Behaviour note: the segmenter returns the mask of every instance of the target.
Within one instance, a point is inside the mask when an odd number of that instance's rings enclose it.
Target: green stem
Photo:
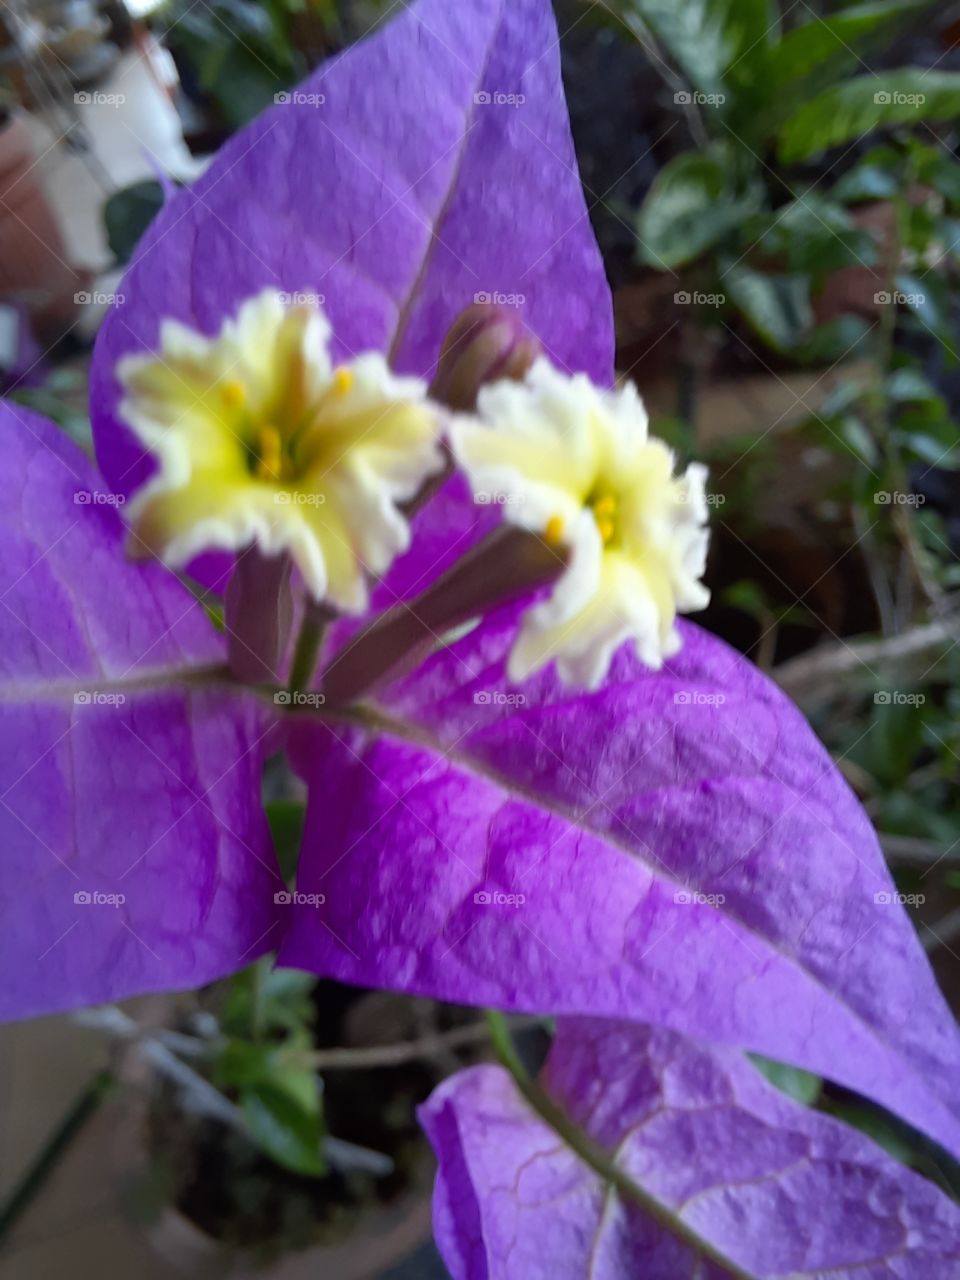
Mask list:
[[[288,682],[288,689],[291,693],[308,689],[313,676],[325,630],[331,616],[329,610],[321,604],[308,603],[306,609],[297,641]]]
[[[700,1255],[722,1267],[736,1280],[756,1280],[755,1276],[739,1267],[720,1251],[699,1236],[668,1208],[631,1179],[616,1163],[614,1158],[585,1133],[528,1073],[519,1056],[503,1016],[499,1011],[488,1010],[486,1014],[492,1042],[499,1061],[510,1073],[519,1091],[530,1106],[576,1155],[606,1183],[627,1199],[631,1200],[666,1230]]]
[[[24,1212],[42,1189],[72,1142],[95,1112],[114,1083],[113,1077],[109,1071],[101,1070],[93,1077],[71,1105],[68,1111],[35,1160],[0,1209],[0,1240],[4,1239]]]

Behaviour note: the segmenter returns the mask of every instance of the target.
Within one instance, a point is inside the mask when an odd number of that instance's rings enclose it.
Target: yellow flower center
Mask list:
[[[257,443],[254,455],[253,473],[259,478],[278,481],[288,477],[289,469],[285,464],[282,438],[278,428],[268,424],[260,427],[257,436]]]
[[[614,495],[608,492],[588,501],[591,508],[604,545],[608,545],[616,538],[617,531],[619,510],[618,501]]]

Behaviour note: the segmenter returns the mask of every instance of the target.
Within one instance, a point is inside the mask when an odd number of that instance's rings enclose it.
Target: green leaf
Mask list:
[[[902,187],[897,172],[876,164],[861,163],[855,166],[840,178],[834,186],[831,194],[835,200],[851,204],[855,203],[890,199],[896,196]]]
[[[704,93],[722,92],[725,85],[725,72],[738,53],[740,41],[727,24],[724,7],[715,0],[686,0],[682,3],[672,0],[622,0],[621,8],[627,18],[634,17],[653,34],[692,85]]]
[[[722,285],[755,332],[775,350],[786,352],[795,347],[812,327],[813,317],[809,293],[809,281],[805,276],[789,275],[765,275],[737,263],[721,273]]]
[[[767,57],[767,71],[773,91],[781,96],[790,85],[805,78],[828,62],[835,68],[837,63],[859,62],[858,48],[863,47],[867,37],[908,15],[929,6],[932,0],[918,3],[914,0],[879,0],[879,2],[855,5],[829,17],[822,18],[808,10],[811,19],[787,33]]]
[[[948,119],[960,113],[960,73],[908,69],[858,76],[827,90],[805,104],[787,120],[779,132],[778,147],[780,160],[788,165],[864,136],[880,126],[917,123],[930,119]]]
[[[733,231],[747,215],[759,207],[763,191],[754,183],[739,193],[729,185],[729,163],[725,163],[723,150],[717,148],[707,152],[688,152],[676,157],[658,175],[640,212],[638,223],[639,253],[640,260],[659,269],[668,269],[690,262]]]
[[[783,1093],[804,1105],[814,1106],[820,1098],[823,1082],[820,1077],[804,1070],[751,1052],[748,1056],[755,1066],[766,1079]]]
[[[274,1087],[265,1085],[253,1087],[244,1091],[241,1104],[250,1137],[261,1150],[281,1166],[301,1175],[319,1177],[327,1171],[322,1149],[324,1130],[320,1113],[307,1111],[287,1093]]]
[[[159,182],[151,180],[135,183],[114,193],[104,204],[103,217],[109,246],[119,265],[127,263],[131,257],[137,244],[155,216],[163,206],[165,198],[163,188]]]
[[[869,230],[856,225],[843,205],[809,192],[802,198],[788,204],[771,216],[769,229],[754,238],[759,249],[782,260],[788,272],[809,274],[818,281],[847,265],[873,266],[878,256],[876,240]]]

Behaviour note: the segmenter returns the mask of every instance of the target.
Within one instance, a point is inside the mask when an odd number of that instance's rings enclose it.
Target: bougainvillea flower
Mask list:
[[[480,390],[476,422],[457,421],[451,429],[453,448],[480,502],[503,504],[507,519],[569,549],[569,563],[548,597],[527,611],[507,666],[510,680],[520,681],[552,660],[568,683],[595,689],[607,672],[612,654],[626,639],[633,639],[639,658],[654,669],[681,644],[674,623],[677,611],[696,611],[709,604],[709,593],[699,580],[705,569],[708,534],[704,467],[692,463],[682,477],[674,478],[673,452],[661,441],[648,437],[646,411],[632,383],[614,392],[598,388],[585,375],[565,376],[544,357],[533,366],[523,382],[500,381]]]
[[[523,297],[524,320],[557,370],[609,385],[612,375],[611,304],[577,176],[559,77],[556,28],[548,0],[421,0],[233,139],[194,187],[172,196],[144,240],[96,345],[91,406],[102,480],[53,427],[12,407],[1,418],[9,480],[0,493],[0,589],[2,918],[3,1014],[17,1017],[141,991],[202,984],[279,947],[280,960],[333,978],[515,1009],[651,1023],[679,1034],[793,1061],[869,1095],[960,1152],[958,1037],[863,812],[797,710],[737,653],[688,622],[677,625],[683,646],[655,672],[624,644],[596,689],[571,691],[549,666],[517,687],[506,670],[527,601],[488,614],[409,673],[350,705],[286,714],[267,690],[243,689],[224,667],[224,644],[189,591],[158,563],[124,561],[123,501],[164,474],[121,410],[124,374],[163,350],[163,322],[175,321],[214,345],[229,320],[266,289],[323,296],[334,367],[378,350],[396,376],[430,379],[449,326],[477,298]],[[478,507],[457,475],[411,519],[411,544],[369,593],[373,612],[403,601],[415,611],[418,594],[504,517],[502,507]],[[259,796],[263,756],[283,743],[310,789],[306,832],[294,902],[281,889]],[[368,619],[332,625],[320,667],[329,673]],[[257,434],[255,469],[278,460],[273,437]]]
[[[866,1138],[827,1116],[810,1112],[777,1091],[740,1054],[685,1039],[664,1029],[574,1019],[560,1022],[541,1082],[549,1094],[631,1181],[639,1194],[616,1193],[528,1106],[504,1068],[481,1065],[442,1083],[419,1113],[440,1159],[434,1217],[436,1239],[454,1280],[538,1280],[560,1276],[648,1280],[836,1277],[878,1280],[943,1280],[960,1274],[960,1209],[925,1180],[908,1172]]]
[[[117,362],[117,374],[125,393],[118,412],[159,463],[159,472],[137,493],[129,508],[134,553],[153,553],[175,568],[185,567],[198,553],[218,549],[238,551],[254,543],[269,556],[289,551],[312,595],[348,612],[362,612],[367,606],[367,574],[382,574],[409,543],[409,527],[396,505],[413,497],[426,479],[445,465],[439,441],[441,414],[427,403],[424,380],[393,375],[381,353],[372,352],[335,367],[329,354],[330,327],[322,311],[301,290],[291,306],[279,291],[267,289],[244,303],[211,340],[173,320],[162,322],[157,354],[129,355]]]

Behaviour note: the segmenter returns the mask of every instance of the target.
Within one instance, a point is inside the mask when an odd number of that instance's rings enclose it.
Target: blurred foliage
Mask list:
[[[882,173],[880,160],[864,165],[858,177],[831,178],[837,157],[824,165],[825,152],[852,145],[877,129],[893,129],[892,156],[914,168],[937,195],[938,211],[909,215],[900,207],[899,229],[927,249],[960,212],[960,163],[929,134],[924,145],[908,132],[929,120],[951,119],[960,112],[960,74],[913,68],[877,73],[865,70],[864,59],[877,42],[893,41],[901,24],[929,7],[930,0],[887,0],[850,6],[824,18],[805,5],[781,8],[771,0],[729,5],[725,0],[616,0],[615,14],[647,47],[652,65],[666,78],[696,146],[662,167],[636,218],[639,261],[658,271],[682,271],[697,292],[724,300],[701,309],[700,323],[714,326],[739,315],[763,345],[802,361],[838,358],[867,333],[867,320],[850,315],[817,325],[813,302],[828,276],[846,267],[877,267],[882,247],[873,232],[857,223],[853,210],[860,202],[881,199],[908,203],[911,188]],[[935,332],[943,331],[943,313],[935,295],[915,307]],[[808,172],[812,160],[820,161],[821,173]],[[953,246],[957,231],[944,242]]]
[[[310,68],[312,51],[333,52],[375,20],[386,0],[211,0],[200,5],[191,0],[168,0],[156,19],[157,29],[176,59],[185,89],[191,96],[204,95],[215,103],[228,127],[237,129],[273,103],[275,95],[300,81]]]

